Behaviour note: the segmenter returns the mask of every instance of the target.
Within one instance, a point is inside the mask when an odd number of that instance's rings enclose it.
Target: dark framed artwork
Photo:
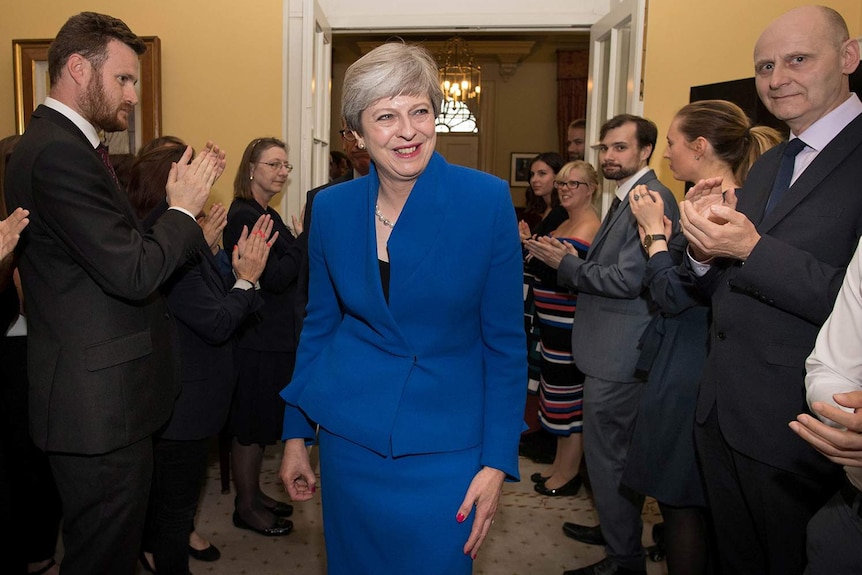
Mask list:
[[[530,166],[533,160],[539,153],[511,153],[510,181],[510,186],[518,186],[525,187],[529,185],[529,178]]]
[[[146,52],[140,56],[140,70],[138,88],[139,101],[129,119],[129,129],[125,131],[105,134],[111,154],[135,153],[143,143],[161,135],[161,71],[160,38],[153,36],[142,38],[147,47]],[[13,40],[13,68],[14,76],[16,132],[21,135],[26,128],[33,111],[47,97],[50,87],[47,57],[51,39]]]

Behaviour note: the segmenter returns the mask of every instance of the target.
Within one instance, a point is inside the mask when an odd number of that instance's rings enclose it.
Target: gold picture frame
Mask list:
[[[130,129],[124,132],[106,134],[111,153],[135,153],[143,143],[161,135],[161,65],[160,40],[157,36],[141,37],[148,49],[140,57],[140,76],[138,84],[139,101],[129,119]],[[48,71],[48,50],[52,39],[26,39],[13,41],[13,61],[15,100],[15,112],[16,132],[22,135],[34,110],[48,94],[50,86]]]

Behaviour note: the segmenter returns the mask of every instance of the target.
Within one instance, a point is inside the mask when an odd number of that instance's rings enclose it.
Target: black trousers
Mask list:
[[[207,462],[210,438],[195,440],[178,440],[156,439],[154,449],[154,472],[143,548],[153,553],[156,570],[160,575],[187,575],[189,571],[189,535],[192,530]]]
[[[33,444],[28,430],[28,393],[26,336],[0,337],[0,524],[5,534],[0,540],[0,554],[7,569],[14,574],[25,573],[27,563],[43,561],[54,557],[62,514],[62,505],[46,455]]]
[[[695,438],[715,530],[719,560],[722,575],[802,575],[806,565],[806,528],[810,519],[837,489],[841,474],[817,480],[789,472],[752,459],[733,449],[726,441],[721,431],[715,409],[703,424],[695,424]]]
[[[108,453],[96,456],[49,452],[48,456],[63,503],[63,541],[65,552],[62,564],[63,575],[91,575],[97,573],[117,575],[134,575],[141,543],[153,466],[153,446],[151,437],[147,437],[133,444]]]

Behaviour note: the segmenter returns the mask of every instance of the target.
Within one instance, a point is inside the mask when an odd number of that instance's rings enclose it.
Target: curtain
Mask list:
[[[567,128],[569,123],[575,119],[584,118],[586,114],[587,96],[587,85],[589,62],[589,50],[557,50],[557,78],[558,86],[557,109],[558,140],[560,153],[565,159],[567,155]]]

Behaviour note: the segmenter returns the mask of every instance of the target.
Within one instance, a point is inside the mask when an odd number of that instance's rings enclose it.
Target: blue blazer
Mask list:
[[[447,164],[436,152],[415,185],[388,242],[391,271],[388,306],[383,294],[376,248],[374,208],[380,183],[374,166],[368,176],[322,190],[315,199],[315,222],[309,237],[309,300],[292,381],[281,393],[287,403],[283,438],[313,438],[313,423],[381,454],[396,456],[458,450],[482,445],[481,465],[498,468],[514,479],[518,477],[518,443],[523,424],[526,378],[525,336],[523,326],[522,261],[515,214],[506,182],[484,173]]]

